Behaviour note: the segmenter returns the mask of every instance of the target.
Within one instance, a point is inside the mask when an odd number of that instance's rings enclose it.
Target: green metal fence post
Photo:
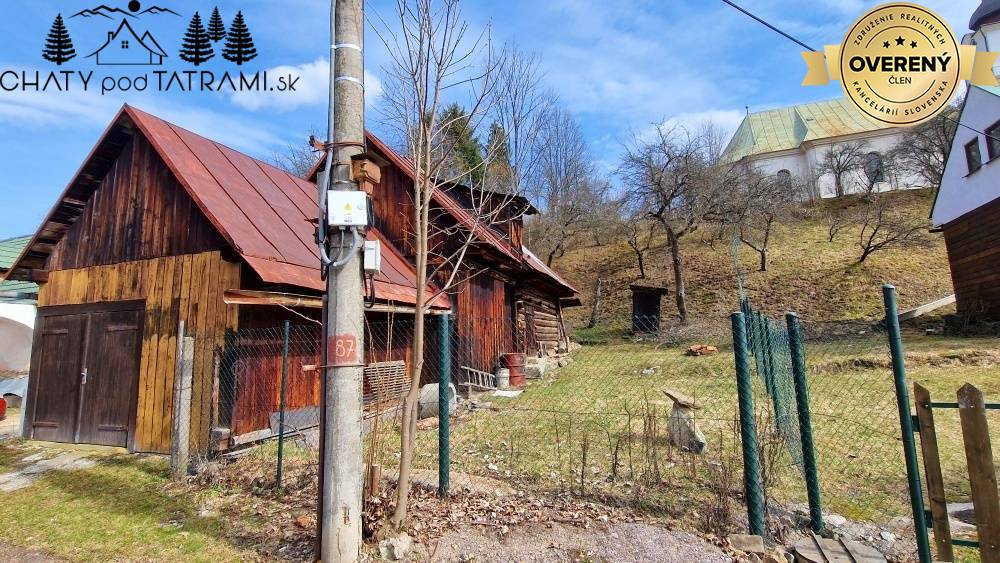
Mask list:
[[[287,319],[284,323],[282,357],[282,363],[280,385],[278,434],[277,468],[276,471],[276,484],[279,489],[282,483],[283,455],[285,427],[285,414],[288,364],[288,356],[290,336],[290,323]]]
[[[745,319],[743,313],[737,312],[731,315],[739,409],[744,475],[744,487],[750,533],[763,536],[765,532],[763,495],[760,486],[760,470],[751,375],[748,360]]]
[[[821,498],[815,449],[812,430],[803,340],[799,317],[796,313],[788,312],[786,316],[790,357],[791,359],[799,426],[803,463],[810,513],[810,522],[812,530],[818,533],[824,528],[821,504]]]
[[[440,315],[439,338],[440,367],[439,374],[439,464],[439,496],[448,496],[450,480],[450,442],[449,413],[451,373],[451,341],[450,318],[447,314]]]
[[[896,396],[900,422],[910,496],[917,542],[919,560],[923,563],[931,563],[931,554],[927,530],[914,434],[905,366],[903,345],[898,317],[895,287],[886,283],[883,287],[883,294],[891,355]]]

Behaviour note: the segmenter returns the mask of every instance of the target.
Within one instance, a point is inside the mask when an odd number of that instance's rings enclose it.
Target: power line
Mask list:
[[[817,51],[815,49],[785,32],[761,18],[748,11],[729,0],[722,0],[722,1],[760,23],[779,34],[810,51]]]
[[[726,4],[732,7],[753,19],[772,30],[793,42],[811,51],[816,51],[815,49],[773,25],[736,4],[730,0],[721,0]],[[954,122],[957,126],[966,128],[978,134],[983,135],[988,139],[1000,142],[1000,139],[994,137],[987,133],[974,128],[965,124],[960,121],[945,116],[941,116],[945,119]]]

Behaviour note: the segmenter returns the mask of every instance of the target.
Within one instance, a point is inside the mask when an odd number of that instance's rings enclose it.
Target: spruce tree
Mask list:
[[[214,53],[208,33],[205,28],[198,12],[195,12],[184,38],[180,52],[180,58],[197,66],[209,60],[214,57]]]
[[[499,192],[511,192],[513,188],[512,184],[513,178],[513,168],[511,162],[509,140],[503,126],[497,122],[492,122],[486,145],[487,155],[491,157],[487,170],[487,188]]]
[[[253,39],[245,22],[242,12],[239,11],[230,27],[223,52],[223,58],[239,65],[252,60],[257,57],[257,51],[254,45]]]
[[[439,118],[445,133],[445,142],[451,145],[450,163],[448,172],[454,176],[462,176],[463,180],[476,185],[480,183],[484,176],[482,152],[478,142],[473,135],[468,117],[464,109],[457,103],[453,103],[443,109]]]
[[[64,24],[61,14],[57,14],[47,37],[45,48],[43,52],[43,58],[58,65],[61,65],[77,56],[68,31]]]
[[[216,6],[212,13],[208,27],[209,38],[214,42],[217,42],[223,39],[227,33],[224,23],[217,6]]]

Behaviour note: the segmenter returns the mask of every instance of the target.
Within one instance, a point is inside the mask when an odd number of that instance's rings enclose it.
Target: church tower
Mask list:
[[[983,0],[970,19],[969,26],[970,32],[963,37],[962,43],[968,45],[976,45],[978,51],[1000,51],[1000,0]],[[1000,74],[1000,59],[993,67],[994,74]]]

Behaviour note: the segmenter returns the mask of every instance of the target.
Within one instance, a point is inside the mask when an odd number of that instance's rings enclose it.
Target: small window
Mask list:
[[[884,182],[885,178],[883,160],[881,156],[878,152],[871,152],[866,155],[864,169],[866,175],[868,179],[872,184]]]
[[[986,135],[988,154],[990,161],[1000,156],[1000,121],[998,121],[985,130]]]
[[[129,47],[129,43],[127,40],[123,40],[121,43],[122,50],[123,49],[128,49]]]
[[[790,171],[786,169],[782,169],[777,172],[776,177],[779,186],[786,188],[791,186],[792,180]]]
[[[965,145],[965,151],[968,167],[968,173],[971,174],[979,170],[982,166],[982,161],[978,137]]]

